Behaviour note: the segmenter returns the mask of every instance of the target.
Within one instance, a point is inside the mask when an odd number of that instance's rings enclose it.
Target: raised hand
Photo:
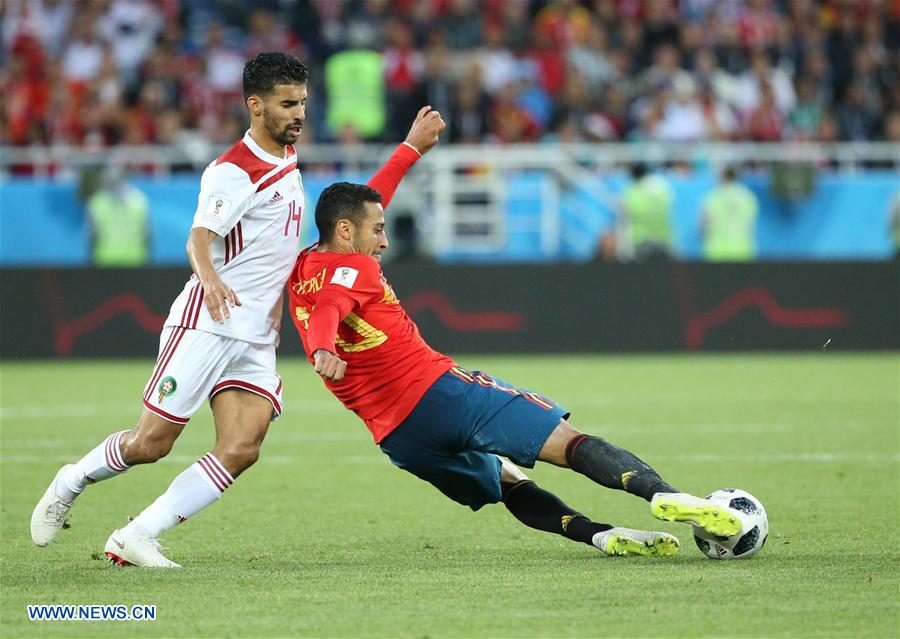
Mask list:
[[[420,109],[413,123],[405,140],[406,143],[414,147],[422,156],[439,143],[439,134],[446,128],[446,124],[438,111],[432,109],[431,105],[426,105]]]

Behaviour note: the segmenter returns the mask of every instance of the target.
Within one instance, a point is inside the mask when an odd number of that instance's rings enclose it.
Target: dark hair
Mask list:
[[[245,100],[252,95],[265,97],[273,93],[277,84],[305,84],[308,79],[308,69],[299,59],[291,55],[278,52],[270,52],[268,53],[261,53],[246,63],[243,70],[243,94]]]
[[[364,202],[370,202],[381,203],[382,198],[378,191],[366,185],[343,182],[337,182],[326,188],[321,194],[318,200],[315,211],[315,220],[320,242],[327,242],[331,241],[337,222],[341,219],[348,219],[355,225],[359,226],[364,218]]]

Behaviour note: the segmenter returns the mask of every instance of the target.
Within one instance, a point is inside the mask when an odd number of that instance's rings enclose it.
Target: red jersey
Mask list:
[[[325,381],[326,385],[341,402],[365,421],[377,444],[404,420],[435,381],[456,364],[452,359],[431,349],[422,338],[417,327],[403,309],[381,270],[379,262],[371,256],[317,251],[315,245],[301,252],[289,281],[290,311],[310,362],[314,352],[320,348],[333,352],[347,362],[345,377],[340,382]]]

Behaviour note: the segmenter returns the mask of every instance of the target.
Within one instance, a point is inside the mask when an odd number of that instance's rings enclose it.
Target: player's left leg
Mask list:
[[[623,490],[650,501],[655,493],[677,493],[678,491],[662,479],[654,469],[632,453],[601,438],[581,433],[570,425],[564,418],[559,423],[544,443],[538,455],[538,459],[558,466],[570,468],[608,488]]]
[[[664,481],[654,469],[632,453],[598,437],[581,433],[562,419],[543,445],[537,459],[570,468],[606,487],[627,491],[651,502],[651,511],[658,519],[690,523],[701,527],[713,534],[724,536],[732,536],[740,532],[740,520],[736,513],[706,500],[686,493],[681,493]]]
[[[239,475],[257,461],[261,444],[267,432],[273,413],[272,405],[268,400],[253,393],[239,389],[230,389],[216,395],[211,402],[216,426],[216,443],[213,449],[175,478],[168,490],[133,520],[126,528],[144,531],[152,538],[186,520],[218,500]]]
[[[154,540],[163,532],[187,520],[218,500],[239,475],[257,461],[261,445],[271,421],[279,416],[282,409],[281,381],[275,371],[274,347],[246,344],[223,372],[216,384],[210,384],[210,400],[216,428],[216,442],[214,448],[176,477],[168,489],[115,536]]]

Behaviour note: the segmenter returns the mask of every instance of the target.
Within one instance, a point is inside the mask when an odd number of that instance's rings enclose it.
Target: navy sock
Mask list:
[[[532,480],[524,480],[504,490],[503,501],[509,511],[523,524],[536,529],[561,535],[567,538],[591,545],[594,534],[611,529],[611,525],[593,522],[585,516],[569,507],[553,494],[539,487]]]
[[[650,501],[653,495],[658,492],[679,492],[659,477],[656,471],[629,451],[620,448],[598,437],[583,434],[571,439],[566,448],[566,459],[570,468],[606,487],[626,491]]]

